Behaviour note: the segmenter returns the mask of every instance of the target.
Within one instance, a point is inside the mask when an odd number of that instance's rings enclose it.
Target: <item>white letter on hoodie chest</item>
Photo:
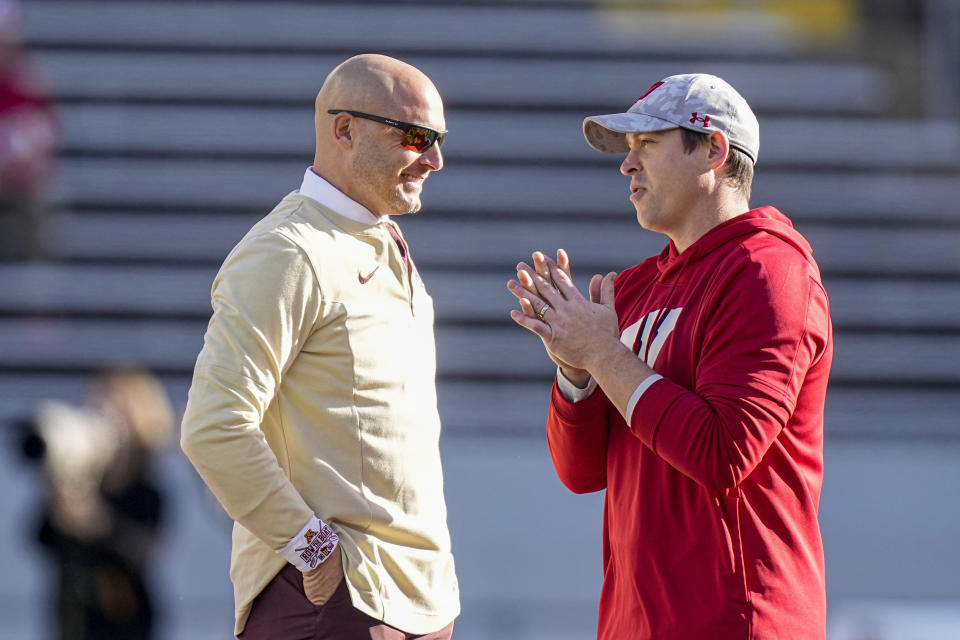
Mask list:
[[[619,340],[632,350],[638,334],[643,326],[643,332],[640,338],[639,348],[636,352],[642,360],[646,354],[645,363],[652,368],[667,338],[674,329],[682,308],[673,308],[663,316],[659,327],[647,351],[647,346],[650,341],[650,335],[653,330],[653,326],[661,310],[654,311],[624,329]]]

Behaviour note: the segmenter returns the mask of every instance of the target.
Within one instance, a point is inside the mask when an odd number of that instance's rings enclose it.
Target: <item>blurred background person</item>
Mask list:
[[[25,454],[41,461],[46,493],[35,530],[36,540],[57,569],[51,603],[55,626],[52,637],[73,640],[129,640],[151,638],[155,613],[145,574],[163,523],[165,497],[151,477],[151,462],[155,453],[170,440],[173,428],[173,412],[164,388],[148,371],[134,368],[115,368],[98,375],[91,384],[84,406],[76,407],[58,402],[45,402],[28,428],[24,443]]]
[[[1,0],[0,5],[0,259],[35,259],[44,257],[44,221],[48,207],[46,193],[53,171],[57,131],[52,99],[41,78],[29,63],[20,42],[21,12],[19,3],[12,0]]]

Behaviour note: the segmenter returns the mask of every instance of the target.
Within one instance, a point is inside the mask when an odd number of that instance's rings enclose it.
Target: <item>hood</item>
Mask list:
[[[763,231],[779,238],[800,253],[807,260],[812,262],[812,249],[804,237],[795,230],[790,220],[774,207],[767,206],[754,209],[718,225],[709,231],[683,253],[678,254],[672,240],[658,257],[657,264],[661,281],[666,279],[688,264],[700,259],[719,247],[739,238]]]

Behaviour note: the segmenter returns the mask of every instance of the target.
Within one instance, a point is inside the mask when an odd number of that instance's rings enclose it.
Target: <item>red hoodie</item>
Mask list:
[[[824,639],[826,615],[824,561],[817,516],[822,481],[823,409],[833,350],[828,302],[809,244],[777,209],[763,206],[716,226],[679,256],[672,242],[661,254],[621,273],[615,283],[615,302],[622,340],[662,376],[639,397],[629,425],[599,389],[581,402],[569,403],[554,385],[547,425],[548,442],[558,476],[570,490],[579,493],[606,490],[603,545],[604,579],[599,612],[599,639],[715,640]]]

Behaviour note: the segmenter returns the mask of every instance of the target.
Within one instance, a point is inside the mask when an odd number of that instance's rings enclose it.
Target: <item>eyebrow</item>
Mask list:
[[[662,135],[656,135],[664,132],[632,132],[627,134],[627,139],[629,140],[631,135],[633,140],[642,141],[648,140],[653,141],[657,141],[662,138]]]

